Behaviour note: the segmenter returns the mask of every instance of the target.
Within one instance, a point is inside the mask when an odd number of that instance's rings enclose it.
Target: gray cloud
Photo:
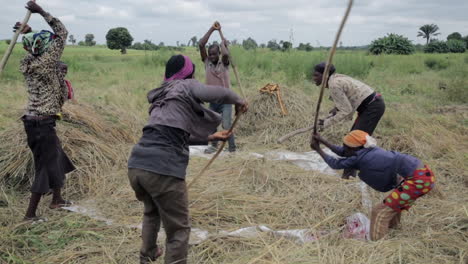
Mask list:
[[[99,43],[105,43],[105,35],[110,28],[120,26],[127,27],[137,42],[148,38],[157,43],[162,41],[173,45],[178,41],[185,43],[193,36],[201,37],[215,19],[220,21],[227,38],[241,40],[251,36],[260,43],[266,43],[269,39],[288,40],[292,29],[294,33],[294,41],[296,45],[300,42],[309,42],[313,44],[331,45],[346,4],[346,0],[274,0],[235,0],[115,0],[87,0],[75,1],[53,0],[39,1],[46,10],[63,20],[69,30],[78,40],[82,40],[87,33],[93,33]],[[344,45],[363,45],[388,33],[396,33],[404,35],[416,43],[425,43],[416,37],[418,29],[422,24],[433,23],[438,25],[442,34],[439,38],[444,38],[449,34],[456,31],[468,36],[468,19],[466,15],[468,8],[468,0],[449,0],[444,2],[433,0],[357,0],[348,23],[343,34],[342,39]],[[11,26],[17,21],[21,21],[25,15],[24,2],[0,0],[3,12],[0,18],[0,39],[11,38]],[[36,29],[48,27],[40,16],[34,15],[30,23]]]

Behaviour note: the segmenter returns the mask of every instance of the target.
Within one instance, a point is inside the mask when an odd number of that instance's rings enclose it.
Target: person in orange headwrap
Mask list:
[[[402,210],[408,210],[418,198],[426,194],[434,188],[435,181],[435,177],[432,171],[418,159],[412,156],[393,151],[387,151],[376,146],[376,141],[367,133],[361,130],[353,130],[343,138],[343,146],[336,146],[330,143],[318,134],[314,134],[314,139],[311,145],[312,149],[316,150],[330,167],[334,169],[354,169],[360,171],[359,175],[360,179],[374,189],[381,192],[387,192],[393,189],[390,195],[372,209],[371,218],[371,225],[370,236],[372,240],[377,240],[383,238],[388,232],[389,228],[394,228],[399,224]],[[344,158],[336,158],[326,154],[320,147],[320,143],[322,143],[335,153]]]

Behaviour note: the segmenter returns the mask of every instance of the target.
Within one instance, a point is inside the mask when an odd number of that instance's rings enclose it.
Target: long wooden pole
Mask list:
[[[246,98],[245,94],[243,90],[243,87],[240,80],[236,65],[232,57],[231,53],[229,53],[229,62],[233,70],[235,77],[240,89],[241,94],[244,99]],[[222,41],[225,40],[224,36],[221,30],[222,29],[219,29],[219,33],[222,40]]]
[[[223,141],[219,147],[217,151],[209,161],[188,185],[187,189],[190,189],[195,182],[200,178],[201,178],[211,165],[217,158],[223,150],[226,144],[226,141]],[[233,62],[231,54],[229,52],[229,61],[232,68],[241,92],[241,94],[244,99],[246,98],[243,89],[237,70],[237,69],[234,62]],[[236,112],[236,117],[229,130],[230,134],[236,126],[242,114],[243,113],[239,112],[237,114]],[[219,28],[219,33],[222,40],[224,40],[224,36]]]
[[[287,139],[291,137],[299,134],[304,133],[313,129],[314,133],[318,132],[317,131],[319,113],[323,97],[325,87],[328,83],[329,71],[341,34],[348,18],[353,4],[353,0],[349,0],[347,8],[344,16],[342,20],[338,31],[336,35],[335,40],[329,54],[326,64],[325,70],[323,75],[320,93],[316,109],[313,126],[305,128],[300,129],[292,132],[278,139],[278,143],[282,143]]]
[[[28,22],[30,18],[32,13],[28,10],[26,15],[19,29],[15,31],[9,46],[2,59],[0,63],[0,77],[2,73],[13,50],[16,44],[18,38],[25,26]]]
[[[341,23],[338,31],[336,35],[335,40],[329,54],[326,64],[325,70],[323,75],[321,89],[318,101],[315,116],[313,130],[315,134],[317,132],[318,120],[319,113],[325,87],[329,84],[328,83],[329,72],[334,55],[342,32],[344,27],[347,20],[353,4],[353,0],[350,0],[344,16]]]

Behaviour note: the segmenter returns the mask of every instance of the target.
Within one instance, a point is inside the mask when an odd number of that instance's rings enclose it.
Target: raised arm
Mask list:
[[[230,64],[229,57],[229,52],[227,40],[226,40],[223,38],[220,46],[222,59],[223,64],[226,66]]]
[[[47,53],[55,60],[59,60],[63,52],[68,34],[68,31],[59,19],[52,16],[41,8],[39,5],[32,1],[28,1],[26,8],[33,13],[37,13],[41,15],[49,25],[52,29],[54,31],[55,37],[50,47],[48,48]]]
[[[212,33],[217,29],[216,27],[218,22],[215,22],[210,28],[206,34],[199,40],[199,46],[201,58],[204,63],[205,61],[208,56],[206,49],[206,45]]]

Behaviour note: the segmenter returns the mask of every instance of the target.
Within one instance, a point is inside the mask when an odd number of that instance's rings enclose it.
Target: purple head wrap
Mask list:
[[[192,62],[188,56],[182,55],[183,56],[185,60],[183,68],[182,68],[177,72],[175,74],[168,78],[165,77],[164,81],[167,82],[174,80],[181,80],[186,78],[192,74],[194,69],[193,67],[193,63]]]

